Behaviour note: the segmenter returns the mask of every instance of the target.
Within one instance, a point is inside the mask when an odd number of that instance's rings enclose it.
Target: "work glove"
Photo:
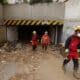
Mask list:
[[[69,53],[69,49],[65,49],[65,56],[67,57]]]

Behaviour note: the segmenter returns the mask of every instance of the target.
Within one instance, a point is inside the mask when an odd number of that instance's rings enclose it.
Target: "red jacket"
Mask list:
[[[43,45],[44,44],[49,44],[50,42],[50,37],[47,35],[43,35],[41,39]]]
[[[69,47],[70,51],[77,51],[78,47],[79,43],[80,45],[80,40],[77,36],[73,36],[70,43]]]
[[[73,57],[73,59],[78,59],[78,54],[77,49],[80,49],[80,38],[77,38],[79,37],[72,35],[74,36],[69,37],[66,41],[66,43],[65,48],[69,49],[69,54],[68,57],[70,61]]]
[[[32,37],[32,45],[37,45],[37,37],[38,36],[34,35]]]

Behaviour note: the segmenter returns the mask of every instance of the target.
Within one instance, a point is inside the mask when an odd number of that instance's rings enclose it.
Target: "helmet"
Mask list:
[[[48,34],[48,31],[45,31],[45,34]]]
[[[80,30],[80,26],[77,26],[75,27],[74,28],[75,31]]]
[[[36,34],[36,31],[31,32],[34,34]]]

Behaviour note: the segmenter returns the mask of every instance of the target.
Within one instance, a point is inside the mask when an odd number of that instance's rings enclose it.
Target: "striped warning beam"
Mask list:
[[[50,20],[4,20],[4,25],[9,26],[15,26],[22,25],[20,26],[27,25],[63,25],[63,23],[64,22],[60,21],[52,20],[54,21]]]

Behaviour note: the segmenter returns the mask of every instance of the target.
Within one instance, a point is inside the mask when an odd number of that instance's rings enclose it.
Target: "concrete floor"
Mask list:
[[[73,68],[72,62],[69,63],[67,67],[67,71],[64,75],[64,73],[61,66],[62,66],[63,58],[59,53],[59,51],[52,51],[50,47],[49,47],[47,51],[45,52],[42,51],[41,46],[38,47],[36,51],[33,52],[31,47],[29,44],[24,50],[20,49],[20,50],[13,51],[9,53],[10,52],[6,53],[0,53],[0,80],[77,80],[73,77],[72,72],[73,72],[72,70],[72,66]]]

